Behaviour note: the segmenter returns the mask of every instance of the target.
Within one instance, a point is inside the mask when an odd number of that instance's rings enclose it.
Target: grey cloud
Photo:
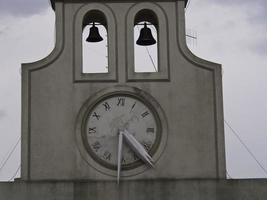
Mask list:
[[[260,41],[257,43],[255,43],[250,46],[250,50],[255,53],[259,55],[266,56],[267,54],[267,41]]]
[[[0,35],[4,34],[8,29],[8,27],[6,26],[2,28],[0,26]]]
[[[239,5],[241,6],[245,4],[251,3],[256,4],[264,2],[266,0],[252,0],[254,1],[248,0],[208,0],[210,1],[209,3],[224,5],[228,6]]]
[[[208,0],[208,4],[214,4],[222,6],[237,6],[241,8],[242,10],[242,7],[246,7],[249,8],[247,14],[247,19],[249,23],[257,23],[266,24],[267,27],[266,18],[267,20],[267,11],[266,13],[267,7],[267,1],[265,0]]]
[[[4,15],[23,16],[27,16],[40,13],[41,12],[46,9],[50,5],[49,0],[6,0],[0,0],[0,15]]]
[[[260,37],[259,38],[259,33],[256,39],[254,35],[251,35],[251,41],[247,43],[247,48],[252,52],[259,55],[263,56],[267,55],[267,37],[265,36],[267,31],[267,1],[265,0],[208,0],[209,5],[210,4],[217,5],[225,7],[227,7],[225,6],[239,8],[244,11],[245,11],[246,21],[250,27],[256,31],[256,33],[258,29],[258,33],[262,32],[262,36]],[[229,21],[225,23],[225,27],[223,28],[230,28],[232,29],[236,27],[235,24],[240,22],[236,21]],[[250,45],[248,44],[251,43]]]
[[[7,114],[5,110],[0,110],[0,120],[7,116]]]
[[[267,5],[259,11],[257,12],[249,12],[248,15],[247,19],[250,24],[262,24],[266,26],[267,26],[267,14],[266,9],[267,11]]]

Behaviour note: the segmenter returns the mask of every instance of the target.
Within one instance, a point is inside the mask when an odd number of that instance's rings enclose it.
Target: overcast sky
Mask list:
[[[186,13],[187,31],[197,33],[197,42],[189,41],[189,47],[197,56],[223,64],[224,103],[225,120],[232,126],[239,136],[264,167],[267,168],[267,93],[267,0],[191,0]],[[20,89],[21,85],[20,64],[35,61],[45,57],[52,51],[54,44],[54,27],[55,17],[48,0],[0,0],[0,128],[0,167],[9,152],[19,139],[20,135]],[[229,128],[225,126],[227,165],[228,172],[232,178],[267,177],[266,173],[260,168]],[[0,171],[0,181],[8,180],[13,177],[20,163],[20,146],[18,146],[7,163]]]

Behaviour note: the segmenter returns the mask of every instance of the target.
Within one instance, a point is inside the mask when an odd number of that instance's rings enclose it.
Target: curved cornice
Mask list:
[[[164,2],[165,1],[185,1],[185,8],[187,6],[188,0],[160,0]],[[50,0],[51,5],[53,9],[54,11],[55,9],[55,1],[57,0]],[[89,2],[98,2],[102,0],[100,0],[86,0]],[[119,1],[124,2],[126,1],[123,0],[116,0],[116,2],[121,2]],[[146,0],[148,1],[152,1],[152,2],[156,0]],[[105,0],[108,1],[112,1],[110,0]]]
[[[182,54],[186,59],[192,63],[194,63],[195,66],[203,68],[210,70],[215,70],[221,73],[221,64],[220,64],[206,60],[200,58],[191,52],[186,43],[185,22],[185,16],[184,11],[180,3],[178,2],[177,1],[176,8],[176,18],[179,19],[179,23],[176,24],[177,34],[177,44]]]
[[[57,4],[56,21],[56,28],[55,45],[52,51],[49,55],[42,59],[31,63],[22,63],[22,70],[28,70],[33,71],[41,69],[48,66],[56,60],[61,54],[64,48],[64,25],[63,21],[64,11],[64,6],[61,2],[61,4]]]

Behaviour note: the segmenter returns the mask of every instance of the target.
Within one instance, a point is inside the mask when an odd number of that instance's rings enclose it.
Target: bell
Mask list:
[[[90,29],[88,38],[85,40],[88,42],[99,42],[103,40],[103,39],[99,33],[99,31],[97,27],[96,27],[94,22],[93,21],[93,25]]]
[[[143,28],[141,29],[139,38],[138,39],[136,42],[136,44],[143,46],[147,46],[152,45],[156,43],[156,40],[154,39],[152,34],[150,28],[148,28],[146,23],[145,23]]]

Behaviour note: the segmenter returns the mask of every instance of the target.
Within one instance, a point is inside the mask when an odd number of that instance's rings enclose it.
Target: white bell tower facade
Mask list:
[[[37,62],[23,65],[23,78],[22,163],[22,180],[116,180],[118,171],[117,160],[118,141],[100,138],[123,129],[136,137],[139,143],[149,143],[148,152],[154,161],[155,167],[150,168],[140,161],[133,162],[135,152],[127,154],[121,153],[126,157],[121,169],[121,180],[160,179],[172,179],[225,178],[225,161],[221,70],[221,66],[196,57],[188,50],[185,40],[185,17],[184,13],[185,1],[118,1],[66,1],[54,0],[52,4],[56,14],[56,43],[54,51],[46,58]],[[83,32],[85,25],[92,24],[105,26],[107,34],[108,71],[101,73],[83,73],[83,66]],[[136,72],[134,58],[134,26],[144,21],[155,26],[157,35],[158,67],[158,72]],[[126,111],[126,107],[132,107],[135,101],[140,103],[138,110],[129,117]],[[116,99],[125,98],[125,109],[120,111],[115,104]],[[105,107],[101,108],[101,104],[108,104],[111,109],[106,113]],[[94,67],[94,60],[88,62],[88,67]],[[155,136],[147,136],[149,130],[154,132]],[[142,118],[146,111],[151,118]],[[98,117],[94,123],[94,112]],[[127,150],[129,145],[123,144]]]

